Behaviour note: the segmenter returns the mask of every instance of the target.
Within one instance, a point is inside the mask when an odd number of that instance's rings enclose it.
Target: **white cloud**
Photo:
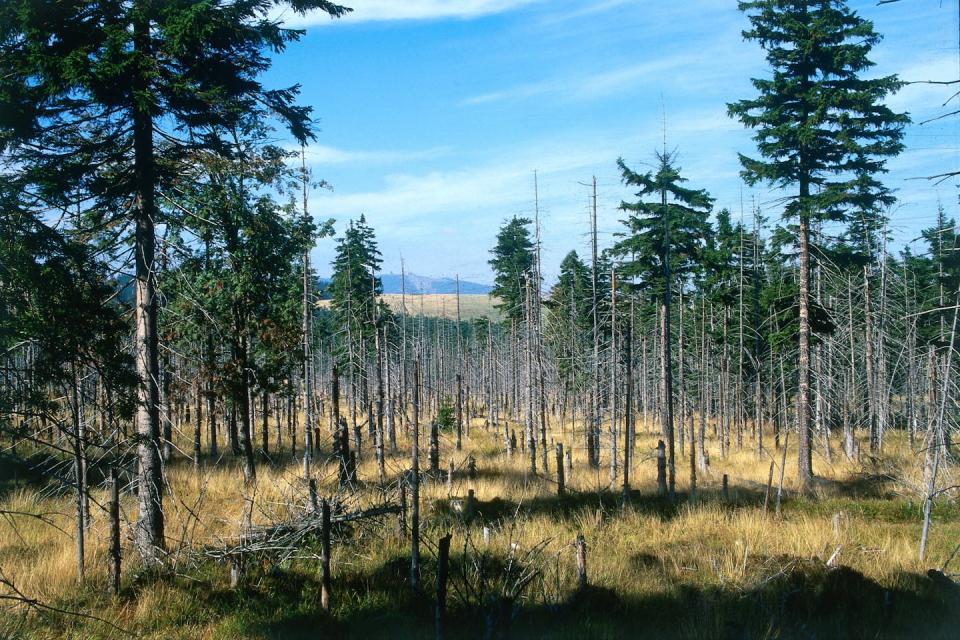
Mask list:
[[[348,150],[322,145],[312,145],[306,148],[306,158],[309,163],[321,165],[366,164],[392,164],[415,161],[435,159],[447,155],[450,151],[450,147],[436,147],[420,150]],[[299,151],[299,147],[295,149],[291,147],[291,150]]]
[[[338,194],[323,198],[322,207],[333,215],[354,216],[362,212],[376,212],[379,220],[386,216],[394,223],[433,214],[447,215],[457,212],[503,207],[504,215],[509,215],[511,206],[516,207],[532,198],[532,172],[535,167],[543,178],[556,173],[574,170],[611,157],[609,149],[564,149],[542,154],[528,154],[510,161],[497,161],[475,167],[444,171],[434,171],[421,174],[394,174],[386,177],[384,187],[378,191]]]
[[[341,0],[342,4],[350,7],[354,10],[346,15],[340,20],[348,22],[399,21],[449,19],[468,19],[511,11],[543,0]],[[286,26],[293,27],[304,27],[331,23],[329,15],[319,11],[310,12],[303,16],[287,11],[281,15]]]

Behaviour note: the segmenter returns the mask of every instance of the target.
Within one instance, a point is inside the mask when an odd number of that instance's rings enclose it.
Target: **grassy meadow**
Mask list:
[[[853,463],[835,451],[832,466],[817,458],[817,494],[803,498],[794,493],[795,451],[788,453],[781,515],[762,511],[770,459],[745,448],[723,459],[711,444],[711,468],[698,474],[697,498],[690,500],[687,464],[678,465],[678,503],[656,496],[656,435],[649,428],[637,435],[629,501],[623,505],[620,484],[610,484],[606,455],[600,470],[588,467],[578,436],[555,428],[550,438],[575,448],[565,497],[557,498],[553,450],[549,474],[529,475],[529,458],[518,450],[508,460],[494,434],[475,419],[461,451],[454,450],[452,433],[443,434],[440,467],[457,466],[453,484],[427,473],[422,486],[422,592],[414,595],[409,586],[409,540],[393,515],[334,528],[332,610],[326,614],[319,605],[319,544],[313,541],[282,562],[265,555],[251,562],[239,588],[229,588],[229,568],[203,551],[231,545],[247,521],[261,525],[303,515],[308,495],[300,467],[286,449],[259,467],[257,486],[245,489],[239,464],[229,458],[196,471],[183,456],[167,466],[166,535],[172,557],[163,573],[139,566],[126,539],[121,596],[106,596],[106,496],[101,488],[92,493],[93,520],[87,536],[87,580],[80,586],[76,579],[71,495],[49,495],[41,478],[4,476],[0,525],[0,569],[22,593],[57,610],[95,615],[99,620],[42,609],[6,608],[0,620],[0,637],[49,638],[315,638],[342,637],[425,638],[433,636],[436,541],[452,532],[449,637],[483,637],[502,594],[517,595],[498,629],[510,637],[829,638],[955,638],[960,631],[960,592],[925,575],[929,568],[944,566],[960,539],[960,508],[953,502],[937,502],[927,560],[918,560],[921,513],[914,486],[919,482],[917,458],[893,435],[883,457]],[[371,448],[363,450],[355,491],[341,492],[345,511],[395,499],[395,489],[380,489]],[[409,466],[409,444],[400,429],[401,447],[386,460],[390,482]],[[335,465],[331,463],[314,467],[321,498],[337,494]],[[586,538],[588,587],[578,589],[574,542],[580,532]],[[122,497],[126,535],[136,516],[136,496]],[[467,523],[464,502],[470,488],[476,492],[476,516]],[[477,459],[476,479],[467,479],[467,456]],[[513,594],[516,578],[530,574],[524,589]],[[721,495],[721,475],[729,475],[729,497]],[[422,466],[426,466],[427,437],[422,433]]]
[[[457,316],[457,294],[406,294],[406,305],[407,313],[411,315],[421,315],[428,317],[455,320]],[[502,313],[496,308],[497,298],[485,294],[460,294],[460,311],[461,319],[465,321],[486,318],[496,322],[502,319]],[[395,314],[401,312],[403,305],[403,296],[399,294],[382,294],[381,297]],[[323,300],[318,303],[323,308],[329,308],[330,300]]]

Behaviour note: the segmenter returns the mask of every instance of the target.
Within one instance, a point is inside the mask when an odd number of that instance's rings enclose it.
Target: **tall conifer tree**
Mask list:
[[[503,225],[497,237],[497,244],[491,252],[493,257],[488,261],[495,274],[494,285],[491,294],[499,298],[497,306],[504,314],[508,320],[520,322],[524,317],[526,283],[532,279],[535,260],[534,246],[528,226],[532,223],[530,219],[515,216]]]
[[[675,495],[675,450],[670,318],[672,290],[686,278],[700,256],[709,230],[708,215],[714,201],[705,190],[695,190],[682,186],[686,180],[673,165],[673,155],[665,151],[657,154],[657,171],[637,174],[620,159],[618,163],[625,184],[637,188],[638,202],[622,202],[620,208],[629,214],[623,222],[627,228],[611,251],[623,260],[618,270],[623,279],[639,278],[643,292],[660,305],[661,391],[662,398],[661,417],[663,436],[667,440],[668,456],[668,489],[672,499]],[[656,199],[643,200],[651,195]]]
[[[289,6],[299,14],[317,8],[337,17],[347,10],[326,0],[212,2],[137,0],[125,3],[78,0],[13,0],[0,5],[0,154],[21,173],[25,186],[42,195],[47,206],[74,207],[76,202],[96,202],[98,212],[132,227],[135,266],[134,349],[138,379],[137,429],[139,468],[139,514],[134,541],[144,559],[159,559],[164,542],[160,457],[159,374],[155,254],[159,188],[176,174],[176,161],[200,149],[224,150],[215,129],[227,128],[253,113],[268,113],[284,122],[299,141],[310,137],[309,109],[295,105],[297,87],[268,91],[256,78],[270,67],[268,52],[280,52],[303,32],[284,28],[269,16],[275,9]]]
[[[764,182],[793,192],[783,214],[799,223],[796,229],[799,264],[799,302],[797,423],[799,435],[799,482],[806,491],[812,480],[810,380],[810,258],[811,221],[842,218],[860,177],[884,172],[886,158],[899,153],[906,116],[892,112],[881,100],[902,85],[895,76],[866,79],[861,76],[873,66],[868,54],[880,38],[869,21],[862,19],[841,0],[755,0],[738,4],[748,16],[752,27],[742,35],[761,44],[773,77],[751,80],[760,95],[728,105],[729,114],[756,131],[754,138],[762,159],[741,155],[742,175],[749,185]]]

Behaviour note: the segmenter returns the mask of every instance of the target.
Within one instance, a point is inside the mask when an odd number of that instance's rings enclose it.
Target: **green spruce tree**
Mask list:
[[[864,175],[876,175],[884,171],[886,158],[899,153],[906,116],[892,112],[881,100],[902,85],[895,76],[865,79],[862,75],[873,66],[868,54],[880,38],[870,22],[859,17],[841,0],[757,0],[738,3],[741,10],[747,13],[752,27],[742,33],[746,39],[757,41],[764,50],[773,76],[752,81],[759,96],[728,105],[729,114],[756,131],[754,138],[762,159],[740,155],[744,179],[751,185],[763,182],[794,191],[783,212],[787,218],[797,221],[796,234],[799,264],[799,299],[797,424],[799,433],[799,479],[802,489],[809,490],[812,479],[810,380],[811,300],[810,289],[811,221],[842,218],[851,200],[857,180]]]
[[[661,424],[668,451],[668,490],[672,500],[675,496],[676,463],[673,409],[673,368],[671,344],[671,302],[673,291],[684,284],[700,258],[710,229],[708,217],[714,201],[705,190],[693,190],[682,185],[686,180],[673,165],[674,155],[664,151],[657,154],[657,172],[635,173],[621,158],[618,162],[624,184],[636,188],[637,202],[622,202],[619,208],[629,214],[623,222],[628,230],[619,233],[620,239],[610,251],[622,261],[618,270],[624,280],[639,279],[639,290],[648,296],[649,300],[660,306],[661,390]]]
[[[535,258],[534,244],[528,227],[533,222],[527,218],[514,216],[501,227],[497,237],[497,244],[491,252],[493,257],[488,261],[494,272],[494,285],[491,295],[499,298],[496,306],[510,322],[521,322],[525,316],[526,284],[534,278],[533,273]]]

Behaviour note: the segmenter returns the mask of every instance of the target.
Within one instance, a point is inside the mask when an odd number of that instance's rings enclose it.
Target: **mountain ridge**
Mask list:
[[[403,292],[403,284],[406,283],[406,293],[414,295],[425,294],[457,294],[457,283],[455,278],[443,277],[437,278],[409,273],[403,275],[390,273],[380,275],[384,294],[399,294]],[[459,289],[462,295],[488,294],[493,290],[491,286],[470,281],[460,280]]]

